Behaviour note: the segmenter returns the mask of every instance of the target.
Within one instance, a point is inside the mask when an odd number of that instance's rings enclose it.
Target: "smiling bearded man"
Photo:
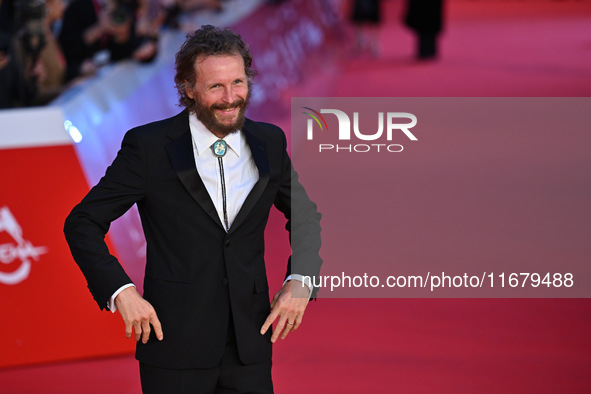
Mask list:
[[[252,57],[241,37],[228,29],[204,26],[188,37],[177,54],[175,82],[184,111],[173,117],[138,127],[127,132],[117,156],[100,181],[72,211],[66,220],[64,231],[73,256],[85,276],[90,290],[100,308],[119,311],[125,325],[125,336],[137,340],[136,357],[140,363],[141,386],[144,393],[272,393],[271,366],[272,343],[298,329],[309,299],[315,295],[309,279],[320,274],[320,215],[298,180],[287,152],[287,140],[282,130],[271,124],[252,121],[244,116],[253,76]],[[104,240],[111,223],[135,204],[138,208],[147,244],[143,297],[136,289],[115,256],[111,255]],[[270,302],[264,257],[266,225],[272,205],[286,216],[292,249],[283,285]],[[276,320],[276,330],[269,330]]]
[[[250,97],[250,84],[244,71],[244,61],[240,55],[232,56],[202,56],[196,60],[200,71],[197,77],[195,86],[186,88],[186,95],[195,101],[195,113],[197,117],[212,133],[221,138],[242,128],[245,120],[244,114]],[[229,87],[226,91],[218,80],[228,80]]]

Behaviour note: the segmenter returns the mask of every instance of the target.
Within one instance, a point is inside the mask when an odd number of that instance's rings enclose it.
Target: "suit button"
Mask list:
[[[229,247],[230,245],[230,240],[228,239],[226,239],[224,245],[225,247]]]
[[[224,278],[222,282],[223,282],[224,286],[228,286],[228,282],[227,278]]]

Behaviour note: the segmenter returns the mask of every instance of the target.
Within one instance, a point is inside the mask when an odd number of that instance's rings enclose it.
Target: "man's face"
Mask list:
[[[193,89],[187,88],[186,92],[189,97],[195,100],[197,118],[211,131],[217,136],[221,138],[241,128],[244,121],[244,115],[249,95],[247,78],[245,72],[243,59],[239,54],[234,55],[212,56],[201,56],[196,59],[196,80]]]

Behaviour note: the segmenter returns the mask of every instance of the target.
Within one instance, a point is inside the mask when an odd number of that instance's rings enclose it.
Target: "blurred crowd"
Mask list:
[[[159,52],[159,36],[164,29],[189,29],[182,23],[183,17],[201,11],[221,12],[230,0],[0,0],[0,109],[41,105],[47,104],[76,82],[95,74],[103,65],[127,59],[142,63],[148,63],[154,60]],[[438,57],[438,37],[442,29],[442,0],[405,0],[403,22],[416,36],[416,58],[420,60],[432,60]],[[349,0],[343,3],[338,0],[332,0],[346,5],[348,17],[354,27],[354,54],[358,56],[366,52],[375,58],[380,57],[379,42],[380,27],[383,22],[382,11],[384,0]],[[279,4],[289,0],[264,0],[268,3]]]
[[[222,0],[0,0],[0,108],[11,108],[46,104],[78,80],[94,74],[105,64],[127,59],[145,63],[153,61],[157,57],[159,35],[164,28],[178,28],[178,18],[182,13],[210,9],[222,11]]]

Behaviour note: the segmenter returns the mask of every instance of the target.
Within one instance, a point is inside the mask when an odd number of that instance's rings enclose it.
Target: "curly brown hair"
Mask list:
[[[252,56],[247,45],[245,44],[240,35],[227,28],[223,29],[218,28],[211,25],[203,25],[200,29],[187,35],[186,40],[182,45],[175,58],[176,74],[174,80],[179,96],[179,105],[187,108],[191,114],[195,112],[195,101],[186,95],[186,88],[193,88],[195,84],[197,70],[195,64],[198,57],[203,55],[208,56],[233,55],[239,54],[242,58],[244,62],[246,76],[250,88],[252,80],[256,74],[256,70],[251,68],[252,62]]]

